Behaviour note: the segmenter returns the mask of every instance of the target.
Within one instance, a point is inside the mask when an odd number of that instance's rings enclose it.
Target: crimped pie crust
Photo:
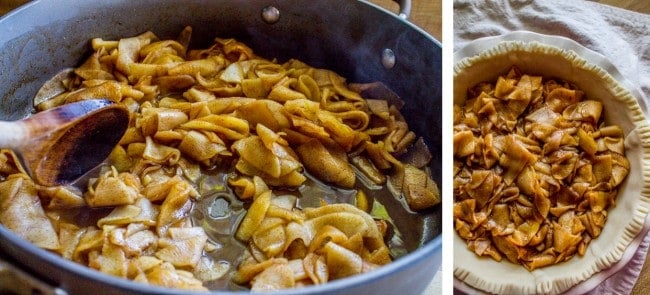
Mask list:
[[[522,266],[507,261],[497,262],[488,257],[479,257],[467,249],[467,244],[454,231],[454,276],[469,286],[485,292],[499,294],[556,294],[564,292],[597,273],[606,269],[620,260],[630,243],[643,228],[650,206],[650,126],[636,98],[616,81],[606,70],[585,60],[573,51],[537,42],[505,41],[476,55],[457,61],[454,67],[454,104],[463,105],[467,89],[480,82],[493,81],[500,75],[505,74],[513,66],[519,67],[523,73],[558,78],[572,82],[585,93],[587,98],[603,102],[605,121],[608,125],[617,124],[624,130],[626,154],[631,166],[630,173],[619,189],[616,206],[608,210],[608,218],[600,236],[591,242],[584,256],[577,255],[568,261],[529,272]]]

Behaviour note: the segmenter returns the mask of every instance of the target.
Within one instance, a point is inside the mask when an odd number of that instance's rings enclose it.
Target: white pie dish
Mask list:
[[[630,161],[631,171],[619,191],[617,205],[609,210],[610,214],[601,235],[591,242],[584,257],[576,255],[569,261],[528,272],[524,267],[505,261],[497,262],[489,258],[479,257],[467,249],[465,241],[453,232],[455,288],[466,293],[533,294],[583,293],[590,290],[622,267],[630,260],[637,249],[640,240],[649,231],[646,220],[650,206],[650,128],[648,124],[646,102],[639,99],[642,95],[618,71],[605,57],[586,48],[567,38],[544,35],[528,32],[514,32],[506,35],[475,40],[454,54],[454,103],[462,105],[467,89],[480,82],[496,80],[497,75],[506,73],[514,64],[525,73],[556,77],[575,83],[591,99],[601,100],[605,106],[606,123],[620,125],[626,133],[626,155]]]

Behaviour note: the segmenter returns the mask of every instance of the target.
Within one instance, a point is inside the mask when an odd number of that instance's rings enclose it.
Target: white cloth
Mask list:
[[[584,46],[605,56],[640,94],[639,98],[650,103],[650,15],[630,11],[588,1],[544,0],[487,0],[454,0],[454,51],[462,48],[474,39],[505,34],[512,31],[524,30],[542,34],[563,36],[574,40]],[[637,280],[644,263],[650,243],[650,234],[639,238],[639,247],[630,261],[617,272],[612,272],[610,277],[589,292],[591,294],[629,294]],[[644,234],[649,226],[647,220]]]

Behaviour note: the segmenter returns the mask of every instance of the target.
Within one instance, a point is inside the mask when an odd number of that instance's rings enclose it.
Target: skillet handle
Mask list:
[[[408,19],[410,17],[411,9],[411,0],[394,0],[394,2],[398,3],[400,8],[398,16],[401,18],[406,19]]]
[[[5,294],[4,292],[8,292],[10,294],[32,294],[55,295],[67,295],[67,292],[59,288],[52,286],[20,269],[16,266],[7,261],[0,255],[0,293]]]

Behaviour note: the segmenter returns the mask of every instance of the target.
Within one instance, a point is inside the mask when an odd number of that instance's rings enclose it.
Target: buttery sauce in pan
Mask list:
[[[386,186],[380,188],[376,187],[371,188],[363,184],[358,185],[355,189],[345,190],[333,188],[309,176],[307,182],[297,190],[276,191],[276,195],[288,195],[297,197],[297,207],[302,208],[319,206],[323,200],[327,203],[356,203],[356,190],[365,191],[370,203],[374,205],[372,212],[380,216],[372,216],[378,218],[387,218],[390,222],[390,230],[386,237],[393,258],[398,258],[416,249],[421,245],[423,237],[422,228],[414,225],[424,224],[423,215],[415,213],[404,214],[403,202],[395,198]],[[191,217],[194,224],[202,226],[211,240],[220,245],[219,250],[207,254],[213,258],[217,265],[225,270],[241,262],[246,246],[235,238],[234,234],[249,205],[239,200],[226,184],[228,173],[219,172],[213,175],[208,175],[203,184],[213,188],[207,195],[193,205]],[[219,279],[205,283],[209,289],[245,289],[231,282],[231,276],[224,276]],[[402,228],[412,229],[404,235],[396,228],[396,224],[402,223]],[[393,220],[392,216],[398,216],[397,220]]]

